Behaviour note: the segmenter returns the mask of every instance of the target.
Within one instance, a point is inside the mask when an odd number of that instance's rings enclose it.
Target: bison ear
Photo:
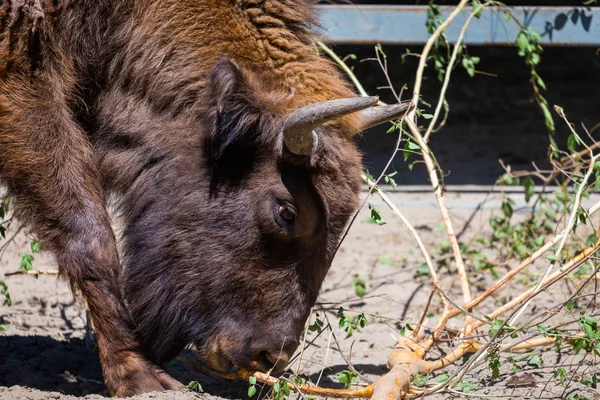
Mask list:
[[[249,87],[243,74],[235,63],[223,56],[214,66],[209,77],[210,103],[207,118],[209,134],[207,138],[207,145],[211,160],[216,163],[225,156],[240,151],[249,146],[255,137],[260,119],[260,113],[253,98],[252,91]]]

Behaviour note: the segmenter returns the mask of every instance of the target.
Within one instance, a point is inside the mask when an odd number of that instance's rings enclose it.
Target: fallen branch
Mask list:
[[[371,398],[373,394],[373,388],[377,383],[362,388],[350,389],[331,389],[305,385],[296,385],[286,380],[286,382],[291,391],[305,395],[333,398]],[[249,377],[254,377],[257,381],[272,386],[282,381],[281,380],[266,373],[241,369],[231,373],[215,371],[197,362],[181,357],[176,360],[189,365],[194,369],[200,372],[217,376],[230,380],[243,380],[248,381]]]

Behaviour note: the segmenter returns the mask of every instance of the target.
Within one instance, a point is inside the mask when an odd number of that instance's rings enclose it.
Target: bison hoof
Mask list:
[[[183,389],[184,385],[170,376],[167,372],[150,362],[140,357],[127,357],[127,362],[116,367],[111,371],[105,371],[106,380],[106,384],[111,394],[115,397],[128,397],[149,392],[158,392],[171,390],[175,391]]]

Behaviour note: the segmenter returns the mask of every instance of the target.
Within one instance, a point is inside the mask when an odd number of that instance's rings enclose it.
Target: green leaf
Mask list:
[[[575,152],[577,144],[577,139],[575,135],[572,134],[568,136],[567,146],[570,152]]]
[[[528,177],[524,179],[523,184],[525,191],[525,199],[527,203],[528,203],[531,198],[535,195],[535,185],[533,180],[532,177]]]
[[[255,385],[257,382],[256,377],[252,376],[251,375],[248,379],[248,380],[251,385]]]
[[[362,329],[368,325],[368,321],[365,316],[364,313],[360,313],[356,318],[356,321],[358,328]]]
[[[544,115],[546,126],[549,132],[554,133],[555,131],[555,125],[552,116],[548,107],[544,102],[540,102],[540,108],[541,108]]]
[[[462,64],[465,69],[469,75],[470,77],[474,77],[475,73],[474,63],[473,62],[470,58],[466,57],[463,57],[461,61]]]
[[[255,386],[253,385],[248,387],[248,397],[253,397],[257,392],[257,390]]]
[[[540,356],[539,355],[535,355],[526,363],[529,365],[540,367],[542,366],[543,362]]]
[[[203,393],[204,391],[202,386],[199,382],[195,381],[191,381],[187,386],[187,388],[195,392],[199,393]]]
[[[384,178],[385,182],[390,184],[394,190],[395,188],[396,190],[397,185],[395,180],[392,178],[398,173],[396,172],[393,173],[388,175],[387,174]]]
[[[32,262],[34,261],[34,256],[30,254],[22,253],[20,254],[21,260],[21,262],[19,267],[18,270],[30,271],[33,270]]]
[[[473,12],[473,16],[478,19],[481,17],[482,9],[483,8],[481,4],[476,0],[473,0],[472,2]]]
[[[41,249],[41,243],[39,240],[35,240],[33,241],[32,241],[30,246],[31,248],[32,253],[39,253]]]
[[[420,146],[418,144],[411,141],[408,141],[408,149],[411,150],[416,151],[420,150]]]
[[[526,34],[522,31],[518,34],[515,45],[522,51],[526,51],[529,45],[529,39]]]
[[[381,256],[379,259],[379,263],[385,265],[391,266],[395,264],[394,260],[389,256]]]
[[[502,210],[506,218],[510,218],[513,214],[513,209],[510,201],[506,199],[502,202]]]
[[[474,390],[477,389],[477,386],[471,383],[467,382],[459,382],[457,385],[457,387],[459,387],[463,393],[469,393]]]
[[[0,281],[0,294],[5,297],[4,298],[3,305],[6,306],[10,306],[12,305],[12,301],[8,288],[7,284],[3,281]]]
[[[407,332],[413,332],[414,330],[411,325],[407,323],[400,329],[400,335],[403,337],[405,337]]]
[[[345,389],[349,389],[355,381],[356,381],[357,377],[355,373],[349,370],[344,370],[337,375],[337,378],[340,383],[344,384]]]
[[[420,387],[424,386],[427,382],[428,381],[428,377],[424,375],[418,374],[414,376],[412,383],[415,386]]]
[[[536,83],[545,91],[547,90],[545,83],[542,79],[542,78],[538,76],[534,79],[536,79]]]
[[[562,385],[563,384],[566,382],[567,373],[566,369],[561,367],[557,369],[553,376],[555,377],[559,377]]]
[[[590,325],[584,324],[583,329],[584,327],[584,332],[585,332],[587,337],[590,339],[594,339],[594,333],[593,329]]]
[[[369,204],[369,208],[371,211],[371,220],[377,224],[378,225],[384,225],[387,223],[380,213],[380,212],[376,207],[371,204]]]
[[[363,277],[361,277],[357,274],[354,274],[352,279],[351,282],[351,286],[355,291],[356,295],[361,298],[365,296],[367,292],[367,278]]]
[[[307,328],[310,332],[314,332],[321,333],[325,326],[323,320],[320,319],[320,317],[319,313],[316,313],[316,315],[315,322]],[[256,382],[256,378],[254,377],[250,377],[249,380],[254,380],[254,382],[250,382],[250,383],[255,384]]]

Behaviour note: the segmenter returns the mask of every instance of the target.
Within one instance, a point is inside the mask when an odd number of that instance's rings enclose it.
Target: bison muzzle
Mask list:
[[[348,221],[358,205],[361,159],[351,137],[364,129],[399,117],[405,106],[376,107],[377,98],[357,98],[333,65],[318,54],[311,31],[315,18],[312,0],[0,0],[0,177],[16,201],[16,216],[42,239],[44,249],[54,252],[61,276],[84,294],[97,338],[105,382],[112,395],[120,396],[182,387],[160,367],[192,343],[203,361],[219,371],[235,366],[253,369],[281,371],[290,359]],[[124,225],[120,255],[107,210],[108,200],[113,200]]]

